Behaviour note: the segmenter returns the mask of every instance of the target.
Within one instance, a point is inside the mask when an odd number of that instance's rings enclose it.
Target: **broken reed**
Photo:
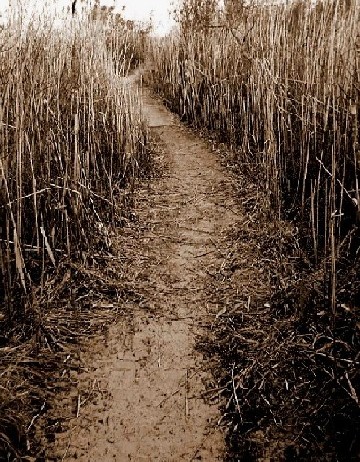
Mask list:
[[[122,83],[120,78],[133,65],[134,33],[112,29],[103,21],[75,19],[57,29],[45,21],[27,24],[20,18],[12,18],[0,31],[0,266],[1,270],[0,291],[0,313],[5,306],[5,318],[15,318],[21,315],[24,305],[20,300],[31,293],[33,286],[43,287],[46,274],[54,270],[61,259],[84,257],[95,246],[106,246],[103,222],[116,221],[118,214],[117,196],[124,186],[132,184],[139,170],[147,160],[147,131],[142,121],[136,94],[130,92]]]
[[[260,186],[267,190],[270,204],[279,216],[297,220],[306,230],[306,246],[310,249],[316,262],[323,256],[332,255],[332,274],[335,279],[334,263],[341,241],[359,219],[360,202],[359,193],[359,178],[360,156],[359,148],[360,80],[359,69],[360,3],[356,0],[343,2],[327,0],[317,2],[302,0],[294,2],[284,2],[271,6],[238,2],[230,15],[220,10],[213,13],[210,23],[180,22],[180,32],[152,44],[152,58],[154,62],[153,84],[173,108],[186,120],[198,128],[205,128],[217,134],[218,139],[231,145],[236,151],[237,162],[257,176]]]

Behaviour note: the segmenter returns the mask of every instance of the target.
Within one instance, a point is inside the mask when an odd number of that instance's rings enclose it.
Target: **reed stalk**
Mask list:
[[[294,220],[301,229],[302,243],[313,263],[331,260],[331,286],[335,288],[337,248],[358,223],[359,218],[359,79],[359,62],[360,4],[355,0],[341,2],[334,0],[317,1],[302,0],[286,2],[226,2],[234,7],[231,12],[218,8],[210,22],[189,21],[190,12],[197,8],[190,2],[184,2],[179,18],[179,32],[152,44],[152,57],[154,68],[152,78],[154,87],[183,119],[197,128],[210,130],[222,142],[227,142],[235,152],[238,164],[257,180],[267,193],[272,210],[278,217]]]
[[[8,318],[23,316],[23,304],[14,300],[31,294],[33,287],[43,286],[48,274],[55,270],[61,260],[80,258],[105,238],[102,232],[104,223],[116,223],[122,213],[118,199],[122,188],[133,185],[139,170],[147,167],[148,154],[147,143],[148,133],[141,116],[140,104],[137,95],[122,84],[121,79],[140,59],[142,38],[140,33],[97,18],[74,18],[58,26],[41,18],[25,22],[21,16],[13,16],[0,29],[0,181],[0,264],[2,275],[0,283],[0,311],[5,304]]]

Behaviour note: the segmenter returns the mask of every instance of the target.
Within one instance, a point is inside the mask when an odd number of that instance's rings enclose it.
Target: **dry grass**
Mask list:
[[[210,25],[187,24],[178,36],[167,37],[161,42],[154,42],[153,53],[154,68],[153,79],[154,85],[172,108],[195,127],[209,129],[235,148],[238,162],[256,174],[266,191],[275,212],[308,224],[307,238],[317,260],[331,251],[331,245],[348,231],[360,210],[358,179],[359,159],[358,149],[359,95],[359,27],[360,7],[358,2],[350,1],[343,3],[331,1],[319,2],[316,7],[305,0],[276,6],[240,6],[230,22],[222,12],[215,15]]]
[[[269,240],[260,233],[267,245],[261,247],[263,254],[273,253],[271,268],[275,275],[269,287],[272,297],[271,309],[259,310],[260,315],[243,322],[240,314],[218,325],[218,335],[213,346],[219,354],[219,372],[228,404],[225,414],[228,422],[233,457],[249,460],[321,460],[350,460],[358,454],[359,402],[360,378],[358,374],[360,273],[359,249],[360,239],[359,225],[360,207],[359,185],[360,63],[360,3],[355,0],[340,1],[240,2],[229,2],[229,14],[215,8],[213,1],[194,2],[184,1],[179,17],[179,32],[152,43],[152,69],[149,80],[171,108],[193,127],[203,130],[227,146],[227,158],[250,177],[264,193],[263,200],[269,219],[293,221],[294,225],[291,239],[295,254],[281,243],[281,233],[271,231],[261,215],[258,219],[270,236]],[[293,386],[288,393],[283,390],[290,373]],[[233,334],[245,325],[245,340]],[[276,450],[272,443],[277,437],[285,443]],[[241,416],[238,399],[245,410]],[[263,332],[258,339],[255,332]],[[291,278],[287,272],[292,267]]]
[[[18,293],[29,294],[33,283],[43,284],[44,270],[54,268],[61,258],[81,256],[93,245],[97,234],[99,239],[105,241],[102,235],[103,222],[114,222],[120,217],[115,199],[126,185],[131,186],[141,170],[147,167],[147,131],[141,119],[139,106],[134,95],[123,86],[120,78],[132,64],[125,55],[120,59],[113,60],[106,44],[109,34],[101,22],[80,23],[73,19],[68,29],[55,30],[42,24],[25,26],[13,21],[1,31],[3,48],[1,55],[1,164],[1,258],[4,281],[1,288],[8,318],[13,315],[14,305],[11,300],[13,290],[17,285]]]
[[[322,271],[309,272],[309,263],[304,250],[299,247],[297,229],[290,223],[269,219],[266,203],[257,185],[238,173],[239,200],[246,210],[240,226],[235,223],[227,236],[228,256],[221,269],[224,280],[221,286],[209,286],[209,297],[218,302],[221,315],[209,325],[210,339],[206,336],[200,346],[212,367],[214,378],[212,397],[223,403],[221,424],[226,431],[228,447],[227,461],[243,460],[263,462],[270,460],[289,461],[297,460],[348,461],[358,459],[360,418],[359,405],[359,356],[360,340],[357,315],[346,302],[338,304],[335,322],[329,322],[328,300],[324,299],[324,275]],[[359,269],[338,273],[348,281],[358,279]],[[347,290],[338,295],[344,300],[350,296]],[[243,277],[237,277],[237,268],[241,268]],[[357,290],[360,284],[354,284],[353,290]]]
[[[136,179],[150,168],[148,132],[142,119],[137,94],[123,85],[121,78],[141,59],[143,35],[133,30],[127,31],[107,21],[73,17],[59,28],[44,18],[27,23],[22,16],[14,15],[0,29],[0,292],[0,458],[14,461],[29,450],[34,417],[43,410],[47,373],[57,370],[62,361],[56,355],[67,351],[66,342],[75,340],[80,323],[96,324],[96,309],[90,305],[81,310],[83,296],[77,297],[76,280],[82,285],[82,290],[96,292],[96,270],[93,275],[94,287],[89,282],[84,286],[79,279],[94,263],[99,255],[110,248],[109,225],[119,225],[131,203],[131,195]],[[58,319],[48,325],[49,316]],[[93,311],[94,321],[87,320]],[[53,312],[60,306],[57,318]],[[61,311],[65,317],[60,323]]]

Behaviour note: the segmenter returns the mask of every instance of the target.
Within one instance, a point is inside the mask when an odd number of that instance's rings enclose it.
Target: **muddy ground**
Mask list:
[[[213,320],[221,314],[221,308],[209,287],[215,284],[221,287],[225,280],[222,271],[228,256],[226,233],[234,223],[244,219],[243,213],[238,205],[230,176],[220,164],[219,159],[206,143],[184,126],[172,115],[146,89],[142,89],[143,109],[153,135],[157,140],[164,172],[159,177],[138,189],[132,219],[112,237],[112,244],[122,262],[119,278],[132,282],[138,300],[122,301],[121,315],[104,338],[92,339],[81,345],[82,371],[74,394],[62,397],[62,414],[67,408],[67,431],[58,433],[54,442],[48,445],[47,460],[115,461],[189,461],[194,460],[215,461],[224,459],[224,436],[220,423],[219,401],[206,399],[218,385],[212,381],[208,362],[196,347],[198,341],[206,336]],[[249,285],[252,274],[248,268],[246,275]]]

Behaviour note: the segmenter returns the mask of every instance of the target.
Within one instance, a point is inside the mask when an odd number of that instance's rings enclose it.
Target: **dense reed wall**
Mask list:
[[[178,13],[179,29],[169,36],[151,43],[151,72],[149,78],[154,88],[183,120],[224,144],[230,162],[235,161],[243,185],[244,172],[251,177],[248,190],[265,192],[266,198],[255,192],[251,217],[261,224],[265,237],[263,243],[243,229],[238,232],[259,246],[264,256],[272,255],[262,269],[269,272],[269,303],[258,295],[251,299],[252,310],[239,306],[226,290],[226,310],[231,313],[212,324],[216,339],[204,349],[219,365],[213,376],[221,383],[228,442],[229,460],[301,460],[346,461],[359,459],[359,400],[360,378],[358,368],[360,341],[359,331],[360,269],[359,185],[360,171],[359,129],[360,123],[360,3],[356,0],[303,0],[280,2],[226,0],[224,9],[220,9],[213,0],[184,0]],[[284,239],[284,218],[293,222],[293,234]]]
[[[25,13],[9,10],[12,14],[0,28],[0,460],[19,460],[31,454],[41,458],[38,443],[52,425],[44,422],[39,435],[35,431],[36,424],[49,408],[54,391],[67,386],[64,376],[77,369],[77,355],[69,346],[82,336],[98,330],[106,318],[93,304],[83,304],[83,296],[107,290],[97,270],[101,256],[111,254],[110,229],[122,222],[131,202],[136,178],[148,172],[150,157],[147,128],[142,119],[138,93],[126,85],[123,77],[142,60],[144,33],[128,28],[119,16],[111,16],[111,9],[102,9],[103,17],[72,16],[61,24],[42,16],[29,21]],[[78,290],[83,295],[74,295]]]
[[[267,190],[269,200],[276,214],[298,220],[306,229],[306,245],[311,248],[315,259],[331,253],[331,248],[351,230],[359,218],[359,58],[360,6],[358,1],[339,2],[330,0],[316,3],[305,0],[270,6],[240,2],[230,16],[221,11],[215,12],[211,21],[201,24],[197,15],[193,13],[194,22],[180,20],[180,33],[156,42],[153,48],[154,72],[154,84],[171,106],[186,120],[198,128],[206,128],[217,134],[218,140],[227,142],[236,150],[238,162],[258,177],[259,184]]]
[[[112,28],[106,21],[73,19],[59,29],[45,22],[24,23],[21,17],[14,17],[0,31],[0,182],[0,261],[2,278],[0,282],[0,302],[7,318],[16,317],[25,309],[22,299],[30,294],[33,286],[43,286],[46,273],[54,270],[60,260],[79,258],[95,245],[106,242],[103,223],[114,222],[120,217],[119,193],[125,185],[131,186],[135,178],[148,161],[147,130],[142,120],[137,96],[124,86],[120,77],[135,65],[139,58],[133,53],[141,39],[135,32]]]

